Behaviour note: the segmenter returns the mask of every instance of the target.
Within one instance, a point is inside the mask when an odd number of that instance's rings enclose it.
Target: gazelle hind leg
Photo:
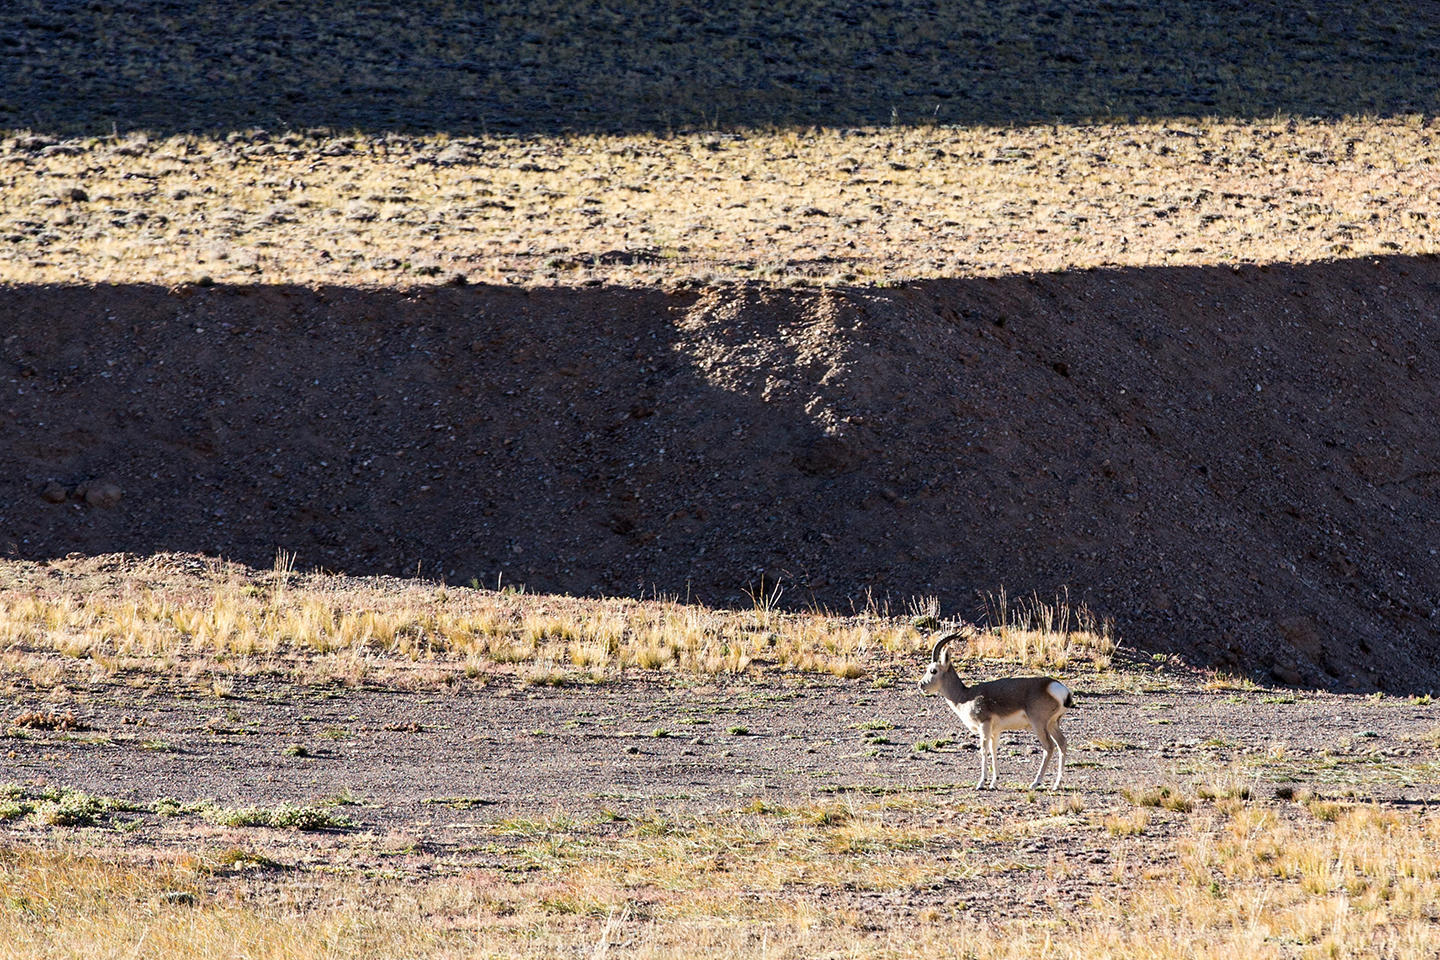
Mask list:
[[[1058,716],[1050,725],[1049,731],[1056,745],[1058,753],[1056,775],[1052,789],[1059,789],[1063,776],[1064,765],[1067,748],[1067,741],[1059,726]]]
[[[1056,742],[1044,723],[1034,722],[1032,727],[1044,750],[1044,755],[1041,763],[1030,786],[1032,790],[1036,789],[1041,782],[1053,756],[1056,751]]]

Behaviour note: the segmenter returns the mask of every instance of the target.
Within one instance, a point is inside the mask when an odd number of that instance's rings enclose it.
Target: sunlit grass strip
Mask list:
[[[0,277],[14,283],[97,282],[342,283],[348,285],[440,283],[460,273],[475,281],[571,285],[602,277],[636,283],[696,279],[875,284],[926,277],[1253,261],[1303,263],[1342,257],[1430,253],[1440,249],[1436,195],[1440,148],[1423,114],[1391,118],[1224,120],[978,127],[900,127],[652,136],[422,137],[405,140],[346,134],[345,156],[326,156],[332,137],[292,130],[278,138],[237,134],[234,144],[190,134],[153,139],[83,138],[58,155],[36,157],[17,147],[26,132],[0,129],[0,225],[10,240],[0,250]],[[617,249],[641,255],[620,265],[601,256]],[[436,162],[452,147],[466,157],[460,163]],[[149,217],[116,220],[115,213],[139,209]],[[82,185],[89,201],[74,201],[70,191]],[[883,205],[869,191],[883,182]],[[861,254],[844,244],[859,237]]]
[[[877,615],[842,617],[822,612],[785,613],[761,597],[750,610],[724,610],[671,601],[589,600],[396,581],[391,590],[357,586],[354,581],[293,574],[282,558],[275,570],[260,573],[235,565],[217,565],[210,574],[164,588],[122,587],[112,592],[75,594],[39,589],[0,596],[0,646],[19,670],[18,657],[42,651],[89,662],[99,670],[173,668],[178,663],[201,664],[218,671],[244,673],[307,662],[306,671],[359,682],[387,664],[456,665],[472,675],[503,667],[534,683],[602,681],[629,669],[715,675],[776,669],[857,678],[913,660],[928,649],[930,633],[905,620]],[[969,649],[983,656],[1061,670],[1083,660],[1094,668],[1107,668],[1115,645],[1111,628],[1081,607],[1036,602],[1007,608],[994,631],[979,634]]]

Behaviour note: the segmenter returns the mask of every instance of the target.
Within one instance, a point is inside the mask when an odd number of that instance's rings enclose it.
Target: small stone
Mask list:
[[[469,150],[460,144],[451,144],[439,153],[435,158],[437,164],[447,166],[469,163],[474,159]]]
[[[85,502],[93,507],[113,508],[121,501],[122,491],[116,484],[108,482],[93,482],[87,485],[84,495]]]
[[[1283,661],[1276,661],[1272,666],[1270,672],[1275,680],[1287,686],[1301,686],[1303,678],[1294,664]]]
[[[1275,627],[1287,643],[1310,659],[1315,660],[1325,651],[1318,627],[1311,617],[1300,615],[1275,620]]]
[[[380,212],[376,207],[359,201],[354,201],[347,206],[345,214],[346,219],[358,222],[372,222],[378,219]]]
[[[42,498],[47,502],[56,504],[64,502],[67,498],[69,494],[68,488],[54,481],[50,481],[44,488],[41,493]]]
[[[73,187],[64,193],[64,198],[73,202],[85,202],[89,200],[89,195],[85,190],[79,187]]]

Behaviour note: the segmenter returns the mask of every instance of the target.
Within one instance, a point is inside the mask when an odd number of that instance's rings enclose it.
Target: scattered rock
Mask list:
[[[87,191],[79,187],[73,187],[63,193],[63,198],[73,202],[86,202],[90,199]]]
[[[1311,617],[1300,615],[1276,620],[1275,625],[1283,638],[1295,651],[1310,660],[1315,661],[1323,655],[1324,651],[1320,636],[1315,623]]]
[[[69,490],[64,486],[54,481],[50,481],[44,488],[41,493],[41,497],[47,502],[56,504],[64,502],[69,497]]]
[[[448,166],[469,163],[473,158],[470,150],[459,144],[451,144],[434,157],[437,164]]]
[[[83,495],[86,503],[92,507],[111,508],[117,506],[123,496],[120,486],[110,482],[92,482],[87,485]]]
[[[356,200],[347,206],[345,212],[346,219],[357,222],[371,222],[379,218],[379,208]]]
[[[858,464],[860,458],[858,453],[845,439],[835,436],[826,435],[819,438],[807,449],[794,458],[795,466],[803,472],[812,475],[832,475],[842,473],[855,468]]]
[[[1303,681],[1303,676],[1293,662],[1277,659],[1270,669],[1271,676],[1278,682],[1288,686],[1300,686]]]

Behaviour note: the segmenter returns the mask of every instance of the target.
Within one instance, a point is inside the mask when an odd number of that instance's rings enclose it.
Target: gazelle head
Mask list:
[[[939,692],[941,688],[942,677],[950,665],[950,657],[948,645],[951,640],[964,634],[964,631],[954,631],[941,635],[936,641],[932,649],[931,661],[918,683],[920,692],[927,695]]]

